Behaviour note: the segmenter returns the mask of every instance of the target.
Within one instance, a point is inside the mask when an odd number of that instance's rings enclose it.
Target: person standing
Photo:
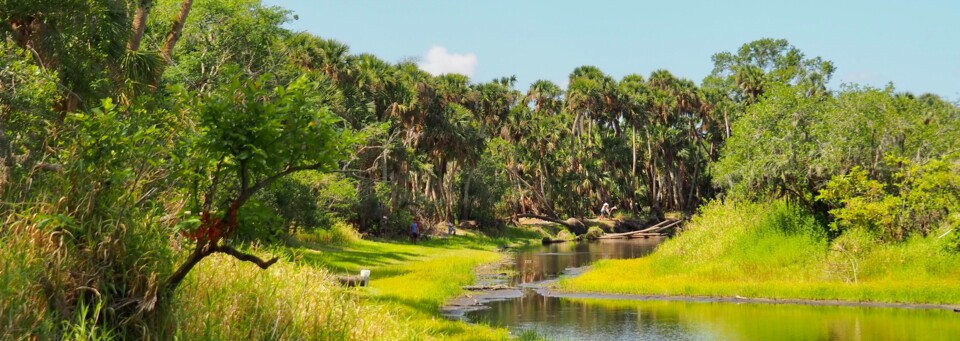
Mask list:
[[[417,220],[413,220],[411,224],[410,232],[411,242],[415,244],[417,243],[417,240],[419,236],[419,228]]]
[[[600,213],[600,217],[602,218],[606,218],[610,213],[610,211],[609,206],[607,202],[604,202],[601,208]]]

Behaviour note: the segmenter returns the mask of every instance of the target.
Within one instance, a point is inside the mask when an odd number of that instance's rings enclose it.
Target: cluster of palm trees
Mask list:
[[[595,67],[583,66],[571,72],[568,90],[546,80],[535,81],[525,93],[515,88],[515,78],[502,78],[483,83],[473,83],[465,76],[453,74],[434,76],[419,69],[413,62],[388,63],[369,54],[351,55],[346,45],[304,34],[292,38],[290,58],[304,69],[322,73],[334,83],[342,99],[338,112],[353,129],[367,133],[366,143],[358,147],[357,158],[343,169],[355,169],[361,205],[357,219],[360,227],[373,227],[382,216],[404,211],[429,221],[473,220],[483,217],[502,217],[519,213],[532,213],[553,216],[586,216],[598,213],[599,203],[608,202],[635,213],[694,209],[711,191],[705,165],[717,156],[718,145],[724,136],[724,120],[716,120],[716,107],[691,80],[680,79],[661,69],[646,79],[639,75],[628,75],[619,82]]]

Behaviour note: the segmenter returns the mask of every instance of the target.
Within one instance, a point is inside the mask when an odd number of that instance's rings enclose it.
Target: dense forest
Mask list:
[[[62,335],[69,330],[60,320],[76,321],[82,304],[102,295],[111,309],[106,320],[127,335],[150,335],[162,319],[156,318],[188,273],[206,257],[219,252],[267,269],[278,258],[263,259],[241,245],[252,241],[271,242],[305,231],[346,223],[369,235],[387,238],[403,234],[410,221],[453,222],[495,233],[524,213],[559,218],[596,216],[603,201],[619,208],[621,216],[661,216],[671,210],[693,215],[702,204],[717,197],[759,201],[779,197],[802,207],[830,226],[829,234],[864,226],[892,243],[914,233],[927,234],[943,224],[960,225],[960,106],[930,93],[921,95],[850,84],[828,88],[835,66],[824,58],[807,56],[783,39],[760,39],[712,56],[714,71],[699,83],[660,70],[616,79],[593,65],[572,69],[566,88],[544,79],[518,90],[514,76],[479,82],[458,74],[430,75],[411,61],[389,62],[369,54],[352,54],[346,43],[284,28],[296,15],[282,8],[265,6],[258,0],[32,0],[0,2],[0,221],[0,270],[1,288],[23,292],[2,295],[0,328],[16,335]],[[20,294],[43,308],[27,307],[11,301]]]

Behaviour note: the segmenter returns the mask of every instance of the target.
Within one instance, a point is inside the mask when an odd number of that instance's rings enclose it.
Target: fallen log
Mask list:
[[[659,231],[663,229],[667,226],[670,226],[670,224],[674,224],[679,222],[679,220],[670,220],[668,219],[647,228],[637,231],[633,231],[636,232],[646,232]]]
[[[612,237],[617,236],[627,236],[633,234],[639,233],[654,232],[658,231],[665,226],[668,226],[669,224],[678,221],[666,220],[652,226],[645,228],[641,230],[610,234],[604,235]]]
[[[656,229],[649,232],[661,232],[678,225],[683,221],[681,220],[677,220],[670,223],[669,224],[656,228],[658,229]],[[639,231],[642,232],[648,232],[646,231]]]
[[[337,279],[341,285],[349,287],[365,286],[365,282],[362,276],[339,276]]]
[[[569,230],[575,234],[579,235],[587,232],[587,228],[585,224],[580,220],[575,218],[569,218],[565,220],[560,220],[557,218],[533,214],[519,214],[516,218],[533,218],[551,222],[559,224],[566,227]]]
[[[664,236],[665,234],[654,232],[634,232],[636,233],[631,233],[611,235],[607,235],[599,237],[598,239],[623,239],[638,238],[643,237],[645,238],[657,236]]]

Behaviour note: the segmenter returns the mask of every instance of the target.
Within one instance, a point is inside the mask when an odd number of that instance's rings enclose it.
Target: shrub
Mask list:
[[[906,159],[888,158],[886,162],[901,167],[888,186],[870,177],[865,170],[856,167],[846,174],[834,177],[817,198],[836,205],[830,212],[834,219],[830,225],[833,230],[840,231],[857,228],[863,228],[881,236],[885,240],[903,240],[911,233],[919,233],[925,235],[945,223],[949,223],[951,213],[960,212],[960,163],[943,160],[934,160],[924,164],[910,164]]]

